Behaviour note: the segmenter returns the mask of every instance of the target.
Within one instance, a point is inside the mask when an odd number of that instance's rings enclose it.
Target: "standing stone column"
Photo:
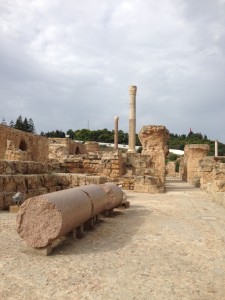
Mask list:
[[[217,158],[218,154],[218,140],[215,140],[215,155]]]
[[[119,117],[117,116],[115,116],[114,121],[114,150],[117,150],[118,148],[118,125]]]
[[[130,86],[129,89],[130,101],[129,120],[129,141],[128,152],[130,153],[134,153],[136,152],[135,148],[136,140],[136,95],[137,87],[135,86]]]

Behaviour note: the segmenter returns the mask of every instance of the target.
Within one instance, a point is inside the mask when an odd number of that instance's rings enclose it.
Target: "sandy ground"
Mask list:
[[[169,180],[167,184],[167,193],[156,195],[127,192],[131,207],[127,209],[117,210],[112,217],[101,219],[93,231],[85,232],[84,239],[73,241],[71,236],[66,237],[62,244],[57,247],[50,256],[45,256],[32,252],[19,237],[15,230],[15,214],[0,212],[0,299],[145,299],[205,299],[220,300],[225,299],[225,208],[213,202],[209,195],[183,182],[176,180]]]

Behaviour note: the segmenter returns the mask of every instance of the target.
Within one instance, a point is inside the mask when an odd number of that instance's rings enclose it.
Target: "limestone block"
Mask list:
[[[115,169],[119,170],[120,169],[118,164],[112,164],[111,167],[111,169]]]
[[[86,143],[84,144],[87,152],[98,152],[99,150],[99,146],[98,142],[90,141],[86,141],[88,142],[84,142]]]
[[[225,180],[215,180],[214,183],[215,187],[215,191],[218,192],[225,192]]]
[[[14,204],[12,201],[12,197],[14,196],[15,192],[4,192],[3,194],[2,192],[3,200],[3,209],[5,209],[9,207],[10,205]]]
[[[79,184],[79,186],[86,185],[86,175],[84,175],[80,174],[78,178]]]
[[[9,176],[5,176],[3,180],[4,180],[3,183],[3,190],[7,192],[14,191],[16,191],[16,184],[14,180],[14,177],[11,175],[7,175]]]
[[[164,187],[162,185],[159,177],[155,176],[138,176],[135,178],[134,187],[134,191],[137,192],[156,193],[161,193],[164,191]]]

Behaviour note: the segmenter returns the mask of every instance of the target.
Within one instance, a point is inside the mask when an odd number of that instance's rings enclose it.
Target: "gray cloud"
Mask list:
[[[194,132],[201,132],[213,139],[217,138],[224,142],[223,121],[225,110],[225,89],[223,81],[225,73],[225,0],[177,1],[134,0],[130,1],[117,0],[113,1],[88,0],[80,1],[52,1],[48,0],[34,1],[27,0],[13,1],[2,0],[0,6],[0,36],[1,40],[0,61],[1,116],[8,121],[15,119],[20,115],[33,118],[38,132],[58,129],[65,130],[86,128],[89,120],[90,129],[113,128],[113,119],[116,114],[120,116],[120,128],[128,132],[128,86],[134,84],[138,86],[137,101],[137,132],[143,126],[149,124],[163,124],[173,133],[188,133],[190,126]]]

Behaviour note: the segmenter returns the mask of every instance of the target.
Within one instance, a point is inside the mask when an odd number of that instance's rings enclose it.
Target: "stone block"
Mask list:
[[[10,205],[9,208],[9,212],[12,213],[18,213],[19,209],[19,206],[15,205]]]

